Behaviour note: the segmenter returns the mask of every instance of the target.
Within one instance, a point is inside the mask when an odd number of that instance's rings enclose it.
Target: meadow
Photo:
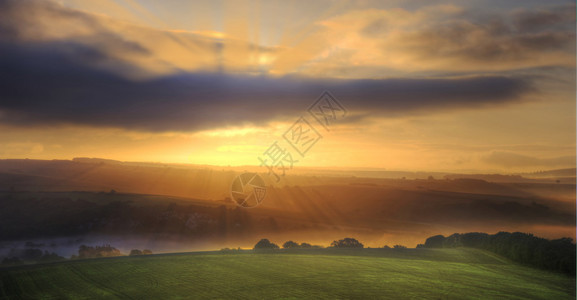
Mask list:
[[[0,298],[5,299],[242,299],[471,299],[575,299],[575,278],[561,274],[544,271],[516,264],[486,251],[466,248],[446,249],[374,249],[302,249],[256,252],[249,250],[222,252],[201,252],[79,260],[48,264],[13,267],[0,269]]]

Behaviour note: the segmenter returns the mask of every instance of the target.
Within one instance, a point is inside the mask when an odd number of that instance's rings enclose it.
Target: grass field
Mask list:
[[[575,299],[575,278],[539,270],[511,263],[487,252],[471,249],[416,249],[394,250],[373,249],[355,250],[322,249],[297,251],[279,251],[275,253],[253,253],[249,251],[234,253],[223,253],[219,252],[174,254],[72,261],[45,265],[26,266],[0,269],[0,298],[5,299],[231,299],[322,299],[497,299]]]

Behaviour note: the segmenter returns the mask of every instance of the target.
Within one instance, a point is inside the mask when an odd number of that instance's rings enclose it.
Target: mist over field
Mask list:
[[[544,174],[500,175],[423,173],[397,172],[370,172],[374,177],[358,177],[353,170],[310,170],[312,175],[302,174],[287,176],[280,185],[267,180],[266,199],[258,207],[240,208],[231,198],[231,181],[242,172],[235,168],[74,160],[66,161],[2,160],[0,164],[0,196],[2,200],[1,219],[3,256],[8,257],[10,249],[23,248],[25,243],[42,244],[41,249],[55,252],[68,257],[76,253],[79,246],[109,244],[127,254],[132,249],[149,249],[156,253],[198,250],[216,250],[222,248],[250,248],[261,238],[266,237],[280,244],[288,240],[327,246],[334,240],[347,236],[358,237],[369,247],[399,244],[414,247],[432,235],[460,232],[488,232],[511,231],[530,232],[543,237],[554,239],[565,237],[575,238],[575,178],[568,177],[565,170]]]

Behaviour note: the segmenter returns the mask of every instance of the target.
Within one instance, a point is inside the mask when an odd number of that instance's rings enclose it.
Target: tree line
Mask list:
[[[333,241],[328,248],[353,248],[360,249],[364,248],[364,245],[356,239],[347,237],[343,239]],[[313,245],[304,242],[300,244],[291,240],[289,240],[282,245],[282,248],[287,249],[318,249],[325,247],[317,245]],[[265,238],[256,243],[253,249],[281,249],[278,245],[269,241],[269,240]],[[401,245],[395,245],[391,248],[393,249],[404,249],[408,247]],[[387,249],[391,249],[387,244],[381,248]],[[232,250],[228,248],[224,248],[223,251],[228,250]]]
[[[485,233],[474,232],[461,234],[456,233],[447,237],[440,235],[429,237],[424,244],[419,244],[416,248],[444,248],[467,247],[487,250],[519,263],[547,270],[560,272],[575,276],[576,272],[576,246],[571,238],[564,238],[552,240],[537,237],[531,234],[518,232],[511,233],[507,232],[501,232],[492,235]]]
[[[451,248],[462,247],[475,248],[489,251],[519,263],[537,268],[564,273],[572,276],[576,276],[576,245],[571,238],[565,238],[550,240],[534,236],[533,234],[517,232],[500,232],[496,234],[491,234],[475,232],[460,234],[456,233],[446,237],[442,235],[432,236],[426,239],[425,244],[420,244],[415,248]],[[353,238],[345,238],[340,240],[336,240],[331,243],[330,248],[349,248],[362,249],[365,245]],[[283,244],[284,249],[307,248],[324,248],[321,246],[312,246],[307,243],[299,244],[293,241],[288,241]],[[279,249],[280,247],[266,239],[262,239],[254,246],[254,250],[263,249]],[[406,249],[404,245],[395,245],[391,248],[385,245],[382,249]]]
[[[0,263],[0,265],[7,266],[21,265],[27,263],[41,263],[61,261],[66,260],[64,257],[60,256],[53,252],[50,252],[36,248],[29,248],[20,250],[16,249],[12,249],[7,257],[4,258]]]
[[[48,252],[48,251],[36,248],[15,249],[15,248],[10,250],[7,256],[0,261],[0,266],[9,266],[40,263],[54,262],[67,260],[66,258],[59,255],[54,252]],[[81,245],[78,249],[78,255],[71,255],[70,260],[78,259],[97,258],[106,257],[125,256],[118,249],[108,244],[100,246],[93,246]],[[142,250],[136,249],[132,249],[128,255],[132,256],[149,255],[153,254],[151,250],[147,249]],[[41,246],[44,244],[35,244],[27,241],[26,246]]]
[[[108,245],[97,246],[93,246],[81,245],[78,250],[78,256],[74,255],[70,259],[79,259],[94,258],[107,257],[124,256],[118,249],[107,244]],[[153,254],[151,250],[147,249],[142,250],[136,249],[131,249],[129,256],[149,255]]]

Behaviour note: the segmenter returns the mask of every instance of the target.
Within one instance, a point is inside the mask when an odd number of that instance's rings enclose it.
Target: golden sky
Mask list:
[[[575,167],[575,4],[571,1],[364,1],[264,1],[42,0],[30,1],[0,0],[0,154],[0,158],[68,159],[75,157],[96,157],[130,161],[146,161],[225,165],[259,165],[259,158],[275,142],[298,158],[295,168],[309,166],[467,172],[514,172]],[[283,136],[300,117],[305,117],[322,137],[302,156],[298,155]],[[329,91],[346,110],[346,116],[335,119],[327,130],[306,111],[324,91]]]

